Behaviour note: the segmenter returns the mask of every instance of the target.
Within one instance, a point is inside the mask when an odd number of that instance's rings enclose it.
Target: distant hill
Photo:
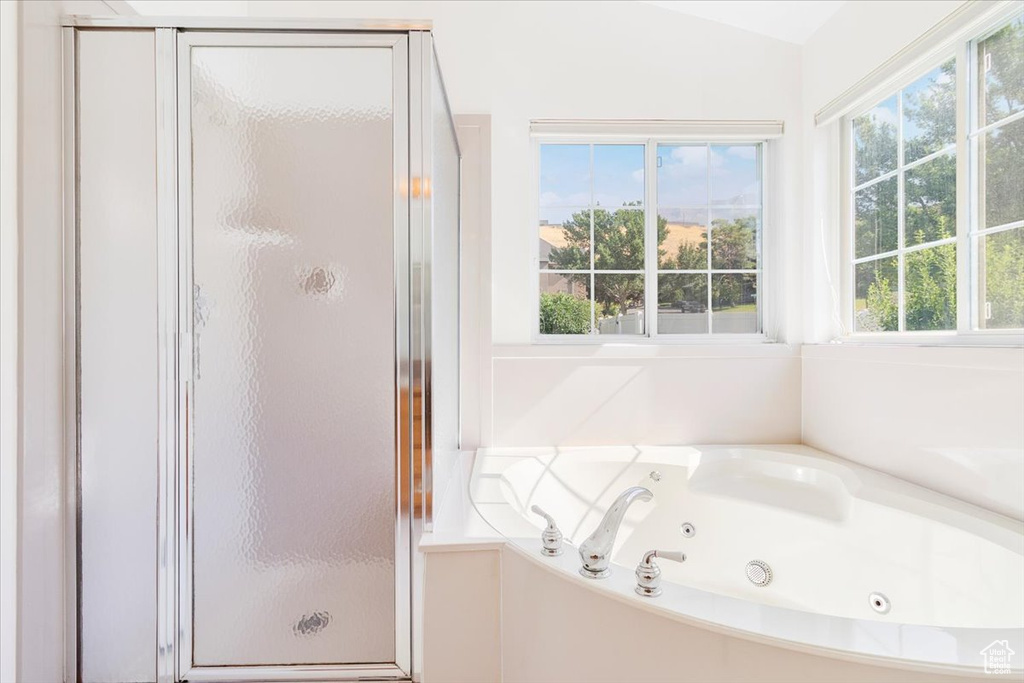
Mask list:
[[[680,244],[699,244],[704,239],[706,227],[704,225],[673,223],[667,223],[666,228],[666,237],[660,248],[666,251],[667,256],[673,257],[678,251]],[[567,242],[565,238],[565,233],[560,224],[553,225],[539,225],[539,238],[554,248],[561,248],[567,246]]]

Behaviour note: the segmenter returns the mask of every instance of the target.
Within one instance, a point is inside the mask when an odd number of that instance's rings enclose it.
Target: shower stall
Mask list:
[[[404,679],[412,677],[417,630],[416,541],[431,520],[432,453],[459,448],[458,336],[460,154],[428,23],[193,22],[71,17],[65,28],[67,349],[69,534],[68,679],[91,682]]]

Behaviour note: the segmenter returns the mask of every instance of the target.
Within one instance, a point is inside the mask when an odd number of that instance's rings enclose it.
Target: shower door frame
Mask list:
[[[161,441],[169,457],[160,472],[176,489],[161,488],[159,539],[160,554],[158,588],[158,681],[227,681],[250,680],[279,681],[338,681],[366,679],[410,679],[412,672],[412,595],[413,471],[411,350],[415,339],[410,312],[410,199],[407,194],[411,137],[421,133],[419,122],[411,122],[411,75],[408,32],[246,31],[157,29],[157,89],[158,119],[158,164],[175,163],[176,187],[158,183],[165,193],[174,192],[177,200],[160,203],[161,245],[168,247],[161,261],[165,278],[161,278],[162,328],[176,327],[173,386],[160,393],[176,411]],[[193,661],[193,530],[191,472],[193,294],[191,122],[191,47],[277,47],[390,48],[393,56],[393,238],[395,363],[394,367],[395,413],[395,661],[391,663],[251,666],[196,666]],[[167,232],[173,228],[177,241],[173,246]],[[176,304],[163,300],[175,290]],[[177,557],[176,563],[165,559],[165,550]],[[161,379],[173,379],[161,371]]]

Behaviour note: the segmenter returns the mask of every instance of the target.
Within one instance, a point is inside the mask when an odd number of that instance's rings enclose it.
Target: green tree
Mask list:
[[[711,227],[712,269],[756,269],[756,216],[750,215],[731,220],[719,218],[713,219]],[[706,235],[698,242],[685,242],[680,244],[674,259],[662,259],[662,270],[706,270],[708,244]],[[742,278],[713,275],[712,280],[712,296],[716,308],[727,308],[737,305],[741,302],[743,291]],[[673,302],[687,300],[693,296],[692,279],[673,277],[661,277],[659,283],[659,300]]]
[[[880,275],[869,284],[866,295],[867,312],[873,320],[874,324],[865,324],[860,328],[865,331],[897,331],[899,314],[895,283],[890,283],[889,279]]]
[[[905,330],[956,329],[956,245],[945,244],[907,253],[903,259],[903,312]],[[911,246],[944,240],[956,235],[956,159],[951,153],[916,166],[904,173],[904,245]],[[912,161],[946,148],[955,139],[956,101],[955,61],[951,60],[942,65],[930,82],[904,91],[903,112],[907,137],[904,141],[904,159]],[[881,181],[855,194],[855,255],[863,257],[894,250],[898,245],[899,210],[896,178]],[[878,329],[892,331],[899,329],[899,302],[896,286],[897,274],[889,272],[895,260],[887,258],[858,267],[857,297],[865,301],[867,310],[858,314],[858,329]],[[893,125],[872,116],[862,116],[855,120],[857,182],[864,182],[895,168],[895,153],[898,143]]]
[[[954,244],[947,244],[908,253],[905,257],[906,268],[905,285],[905,330],[947,330],[956,328],[956,248]]]
[[[542,293],[540,300],[540,333],[545,334],[586,334],[590,332],[590,325],[591,309],[589,300],[579,299],[567,293]]]
[[[595,280],[594,285],[594,297],[598,315],[612,315],[633,308],[642,307],[644,298],[644,277],[642,273],[630,274],[601,274],[601,270],[644,270],[644,214],[638,203],[628,203],[613,211],[598,206],[593,211]],[[588,270],[590,266],[590,210],[576,212],[562,224],[566,238],[566,246],[552,248],[549,259],[554,268],[572,270]],[[565,276],[571,281],[589,288],[590,282],[589,272]],[[663,242],[667,234],[667,220],[658,216],[658,245]]]
[[[1024,229],[1018,228],[993,234],[985,238],[984,265],[984,286],[981,294],[991,316],[985,323],[985,327],[1002,329],[1024,327]]]

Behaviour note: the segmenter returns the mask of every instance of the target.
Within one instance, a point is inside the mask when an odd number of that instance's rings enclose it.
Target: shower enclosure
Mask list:
[[[68,657],[73,677],[85,681],[330,680],[408,678],[414,673],[416,538],[430,524],[432,452],[458,449],[459,151],[428,24],[233,23],[71,18],[64,32],[66,72],[68,322],[74,422],[68,429],[75,554]]]

